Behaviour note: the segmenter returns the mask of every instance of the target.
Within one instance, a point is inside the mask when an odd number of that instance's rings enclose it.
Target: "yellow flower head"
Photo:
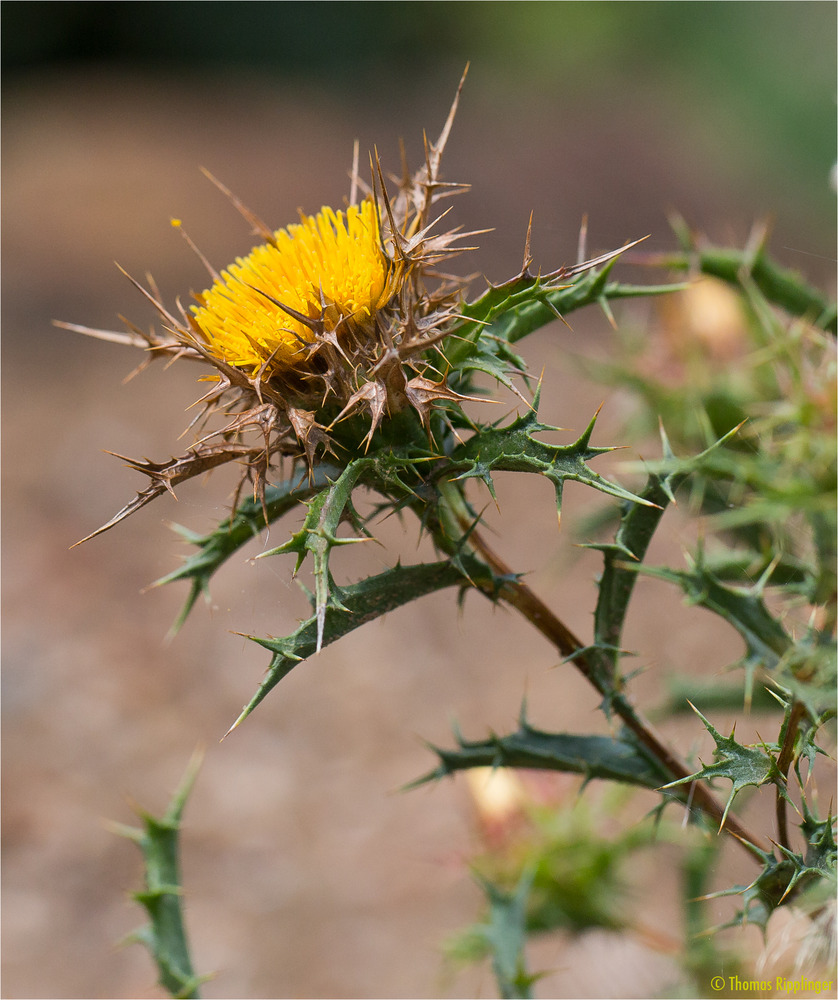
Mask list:
[[[350,205],[345,213],[324,207],[316,216],[303,216],[301,222],[275,232],[273,240],[259,246],[227,268],[209,290],[197,297],[200,305],[192,308],[194,324],[208,351],[218,359],[253,372],[293,367],[307,356],[306,345],[314,344],[317,336],[363,331],[392,295],[389,263],[382,247],[377,205],[368,197],[359,205]]]
[[[231,461],[242,465],[240,488],[248,481],[263,502],[272,469],[285,460],[303,458],[311,471],[323,453],[348,455],[368,446],[386,419],[410,409],[430,436],[432,411],[467,398],[448,386],[441,346],[457,319],[467,281],[435,272],[439,263],[467,248],[458,242],[469,233],[442,229],[435,203],[466,188],[440,179],[440,164],[457,106],[459,89],[438,141],[426,144],[424,163],[413,176],[405,169],[391,198],[376,154],[369,187],[358,176],[357,148],[348,207],[341,212],[328,208],[273,232],[220,183],[215,181],[264,241],[218,274],[184,232],[184,237],[207,267],[213,283],[190,309],[166,307],[153,283],[149,289],[130,279],[161,316],[161,328],[146,331],[128,322],[128,333],[94,330],[68,323],[70,329],[143,348],[147,358],[164,357],[210,362],[215,372],[201,378],[213,385],[200,399],[190,427],[202,432],[183,455],[162,463],[128,460],[132,467],[148,476],[151,483],[94,535],[106,529],[178,484]],[[205,430],[209,420],[221,414],[221,427]]]

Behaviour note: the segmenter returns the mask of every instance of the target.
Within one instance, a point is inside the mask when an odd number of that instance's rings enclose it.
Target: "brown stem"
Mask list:
[[[563,622],[539,599],[527,585],[516,579],[509,567],[493,552],[476,530],[472,531],[468,540],[497,576],[504,578],[498,596],[517,610],[580,671],[599,693],[610,698],[614,710],[644,746],[676,780],[687,777],[692,773],[680,759],[666,746],[648,721],[641,716],[624,693],[613,699],[613,690],[604,683],[585,651],[585,647]],[[725,809],[704,783],[696,781],[690,787],[689,795],[693,804],[721,824]],[[728,814],[722,829],[735,838],[748,853],[762,861],[760,852],[769,850],[734,817]]]
[[[806,710],[802,703],[795,701],[792,705],[784,730],[782,743],[776,766],[785,780],[793,761],[795,741],[800,724],[806,714]],[[778,833],[778,843],[789,850],[790,844],[787,817],[787,803],[779,783],[776,788],[776,817]]]

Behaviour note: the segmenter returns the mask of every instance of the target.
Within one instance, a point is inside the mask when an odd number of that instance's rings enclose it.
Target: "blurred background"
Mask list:
[[[111,517],[143,483],[103,450],[161,461],[180,451],[185,409],[198,394],[194,370],[155,366],[123,386],[140,355],[54,328],[52,319],[120,330],[119,313],[146,325],[152,313],[111,262],[140,278],[150,271],[168,302],[206,286],[204,269],[168,224],[174,215],[217,268],[252,247],[246,224],[198,170],[207,167],[274,228],[345,198],[354,139],[398,173],[400,138],[414,168],[421,158],[423,130],[438,135],[466,61],[472,64],[444,164],[445,178],[473,184],[453,209],[465,229],[492,229],[458,268],[501,281],[519,269],[529,213],[534,210],[533,256],[547,270],[574,259],[580,221],[587,212],[592,253],[647,234],[653,251],[674,246],[666,219],[673,208],[716,241],[744,242],[755,219],[773,219],[772,253],[834,292],[835,6],[830,3],[106,3],[2,3],[3,140],[3,928],[5,997],[156,997],[155,972],[143,949],[116,946],[143,916],[126,894],[140,885],[139,855],[103,821],[131,822],[133,802],[160,813],[197,744],[208,754],[185,818],[184,861],[188,919],[198,971],[215,971],[208,997],[410,997],[494,995],[488,972],[452,973],[439,956],[444,939],[476,916],[480,898],[466,867],[477,837],[473,805],[459,780],[398,795],[398,788],[434,765],[422,740],[448,746],[452,719],[473,739],[512,729],[525,693],[534,724],[590,732],[602,726],[593,697],[521,623],[472,596],[459,615],[449,594],[428,598],[358,632],[294,671],[235,735],[218,742],[262,676],[267,654],[235,633],[284,634],[308,611],[284,559],[248,561],[266,541],[230,561],[174,642],[165,639],[186,590],[144,587],[176,566],[185,549],[167,522],[207,531],[224,516],[233,483],[220,475],[156,502],[113,531],[71,552],[68,546]],[[589,510],[589,495],[568,488],[561,536],[548,485],[500,480],[497,547],[581,636],[589,635],[598,559],[573,548],[574,526]],[[532,964],[552,971],[539,989],[543,996],[651,996],[678,979],[673,955],[644,941],[597,932],[575,940],[553,938]],[[735,636],[716,632],[662,585],[643,581],[626,643],[643,651],[639,697],[653,700],[666,672],[704,663],[710,675],[740,654]],[[579,431],[606,392],[581,377],[572,355],[609,356],[610,327],[593,311],[539,332],[523,349],[535,373],[544,370],[545,419]],[[387,522],[378,534],[386,547],[362,546],[342,563],[345,579],[424,554],[411,526]],[[648,926],[672,932],[670,873],[637,871],[637,913]],[[599,444],[618,444],[624,403],[609,396],[599,426]],[[668,734],[682,754],[705,750],[692,726]],[[681,530],[674,520],[668,538],[677,552]],[[272,528],[273,546],[296,521]]]

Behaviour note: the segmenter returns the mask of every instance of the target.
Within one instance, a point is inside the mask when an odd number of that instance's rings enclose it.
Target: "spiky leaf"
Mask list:
[[[710,453],[723,446],[736,431],[731,431],[700,454],[690,459],[676,460],[663,427],[660,431],[665,468],[649,473],[646,486],[640,496],[644,503],[624,504],[618,528],[613,542],[588,545],[603,552],[604,569],[598,585],[598,596],[594,621],[596,645],[602,649],[615,651],[608,657],[612,671],[617,663],[624,620],[636,580],[636,568],[642,563],[652,538],[669,503],[674,501],[675,493]]]
[[[462,562],[469,576],[464,578],[463,569],[448,560],[409,566],[399,566],[340,589],[340,606],[334,604],[327,607],[323,617],[322,638],[317,614],[305,621],[289,636],[282,638],[250,638],[273,653],[265,678],[252,698],[231,728],[236,728],[264,698],[299,662],[362,625],[425,595],[452,586],[469,586],[469,580],[483,582],[483,591],[491,591],[493,585],[491,575],[484,565],[467,555]]]
[[[526,969],[525,949],[527,930],[527,904],[535,872],[531,869],[524,872],[515,891],[509,892],[476,874],[476,876],[489,904],[489,916],[487,922],[472,927],[472,933],[483,940],[491,956],[493,969],[501,997],[505,998],[531,998],[532,994],[531,986],[538,977],[528,973]]]
[[[519,767],[559,771],[584,775],[588,779],[606,779],[649,788],[658,788],[668,777],[666,772],[626,734],[622,737],[545,732],[530,726],[522,712],[517,732],[504,736],[493,735],[483,741],[467,741],[457,734],[457,749],[431,748],[441,761],[438,767],[413,783],[414,786],[442,778],[460,770],[478,767]]]
[[[665,294],[681,289],[684,285],[640,286],[606,281],[615,259],[635,243],[581,264],[559,270],[552,275],[534,276],[525,269],[513,279],[498,285],[492,285],[476,300],[461,307],[462,320],[452,325],[445,349],[446,358],[455,370],[480,354],[479,342],[488,334],[512,344],[555,319],[591,304],[606,303],[616,299]]]
[[[548,445],[536,438],[534,434],[560,430],[537,420],[539,396],[537,391],[534,401],[533,409],[506,426],[483,429],[453,451],[446,472],[457,479],[479,478],[493,491],[492,473],[499,471],[526,472],[542,475],[553,483],[556,493],[557,508],[560,514],[563,484],[568,480],[582,483],[608,495],[627,501],[648,505],[652,503],[601,476],[588,467],[587,461],[614,449],[607,447],[592,447],[590,441],[596,420],[596,415],[576,441],[569,445]]]
[[[364,458],[352,461],[334,482],[307,501],[308,511],[303,527],[286,543],[261,554],[260,558],[294,551],[298,557],[295,573],[299,569],[307,554],[312,555],[314,565],[315,589],[315,614],[317,622],[317,650],[322,646],[326,612],[327,608],[343,609],[329,571],[330,551],[335,547],[366,540],[370,536],[351,538],[339,538],[336,534],[339,523],[347,513],[352,511],[351,503],[352,491],[363,473],[374,463],[373,459]]]
[[[182,625],[201,593],[208,593],[210,580],[215,572],[230,556],[256,536],[270,523],[280,517],[327,484],[329,478],[338,475],[341,470],[322,462],[312,472],[309,479],[302,475],[266,489],[264,507],[258,499],[246,499],[213,531],[205,535],[198,535],[175,524],[174,529],[190,543],[198,548],[197,552],[186,558],[183,565],[155,582],[154,587],[184,579],[191,580],[190,593],[173,627],[174,632]]]
[[[656,567],[627,565],[626,568],[673,583],[683,591],[689,603],[706,608],[729,622],[745,641],[746,649],[744,660],[746,666],[774,669],[793,644],[792,640],[768,609],[762,596],[764,580],[749,588],[736,588],[726,585],[709,570],[700,551],[688,570],[676,570],[665,567]]]
[[[777,766],[775,758],[765,747],[743,745],[737,742],[733,733],[728,737],[723,737],[698,710],[694,709],[715,742],[714,763],[704,766],[695,773],[670,783],[666,787],[673,787],[693,781],[724,777],[733,783],[721,822],[722,826],[735,797],[746,786],[760,786],[768,782],[774,782],[785,795],[785,781]]]
[[[163,816],[159,818],[145,812],[140,813],[144,829],[114,824],[111,829],[136,843],[143,854],[145,865],[145,889],[134,894],[134,899],[146,909],[151,922],[135,932],[126,940],[145,944],[157,964],[161,984],[173,997],[200,998],[199,985],[206,977],[197,977],[193,970],[184,922],[179,858],[179,839],[182,813],[200,766],[200,757],[196,754]]]

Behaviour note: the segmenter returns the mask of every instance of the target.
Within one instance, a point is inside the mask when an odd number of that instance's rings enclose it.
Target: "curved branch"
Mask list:
[[[693,773],[665,744],[648,721],[643,718],[623,692],[615,692],[601,673],[578,638],[534,593],[528,586],[517,579],[510,569],[491,549],[477,531],[472,530],[468,541],[502,582],[494,597],[504,601],[520,613],[567,659],[575,666],[600,694],[607,698],[614,711],[639,741],[676,780],[688,777]],[[719,823],[724,819],[724,831],[733,836],[751,856],[762,862],[768,849],[729,812],[725,819],[725,809],[704,783],[694,782],[689,787],[690,803]]]

